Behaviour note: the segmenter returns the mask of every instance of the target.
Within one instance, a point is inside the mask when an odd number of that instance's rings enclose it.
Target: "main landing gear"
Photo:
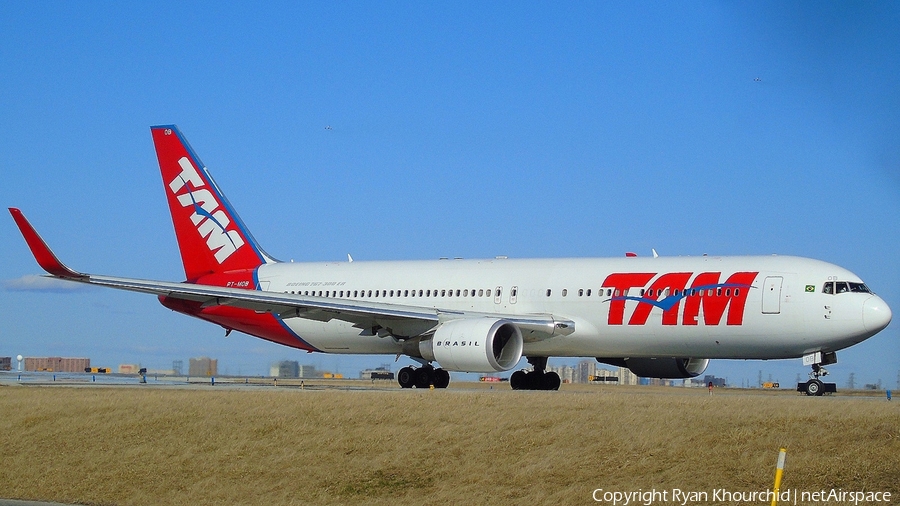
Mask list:
[[[527,372],[520,370],[513,373],[510,378],[510,384],[513,390],[558,390],[560,386],[561,382],[559,375],[554,372],[545,373],[548,357],[527,357],[528,362],[533,366],[533,371]]]
[[[441,368],[435,369],[430,363],[418,368],[414,368],[410,366],[404,367],[398,372],[397,378],[399,383],[402,388],[428,388],[433,385],[436,388],[447,388],[450,382],[450,373]]]

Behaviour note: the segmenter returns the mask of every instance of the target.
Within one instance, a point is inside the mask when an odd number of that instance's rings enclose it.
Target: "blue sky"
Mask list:
[[[148,126],[177,123],[261,244],[275,257],[286,260],[399,259],[509,255],[513,257],[614,256],[656,248],[663,255],[788,253],[831,261],[855,272],[900,312],[900,269],[897,261],[900,209],[900,6],[890,2],[502,3],[191,3],[175,6],[135,3],[6,2],[0,15],[0,172],[0,202],[20,207],[65,262],[85,272],[168,280],[183,278]],[[220,328],[170,312],[149,296],[90,288],[28,286],[39,271],[10,218],[1,220],[0,354],[89,356],[97,366],[137,362],[155,369],[202,354],[219,358],[222,373],[263,374],[273,360],[294,359],[351,374],[394,358],[306,355],[240,334],[224,339]],[[852,371],[858,384],[878,381],[895,388],[900,364],[897,323],[877,336],[840,354],[832,376],[842,385]],[[788,383],[807,371],[798,361],[715,361],[708,370],[737,384],[762,375]]]

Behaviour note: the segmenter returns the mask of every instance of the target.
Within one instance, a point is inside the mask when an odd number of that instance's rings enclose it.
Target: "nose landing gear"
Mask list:
[[[811,366],[812,370],[809,374],[810,378],[806,383],[798,383],[797,390],[799,392],[804,393],[808,396],[821,396],[827,393],[836,393],[836,384],[823,382],[820,378],[828,375],[828,370],[823,366],[837,363],[836,352],[823,353],[818,352],[803,357],[804,364]]]

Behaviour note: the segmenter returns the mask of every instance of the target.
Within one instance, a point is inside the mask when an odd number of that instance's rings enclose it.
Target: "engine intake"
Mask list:
[[[523,339],[520,329],[514,324],[506,320],[485,318],[468,318],[448,321],[439,326],[431,339],[419,342],[418,351],[424,359],[437,361],[443,369],[455,371],[492,373],[510,370],[520,361],[523,349]]]
[[[626,367],[639,377],[670,379],[680,379],[696,377],[705,371],[709,363],[709,359],[685,358],[627,358],[623,359],[603,358],[598,357],[596,361],[620,367]]]

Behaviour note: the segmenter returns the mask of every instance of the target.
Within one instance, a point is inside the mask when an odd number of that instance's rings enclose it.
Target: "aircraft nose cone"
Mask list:
[[[873,296],[865,301],[863,307],[863,322],[866,329],[871,332],[877,332],[885,328],[890,322],[892,318],[892,312],[885,302],[879,296]]]

